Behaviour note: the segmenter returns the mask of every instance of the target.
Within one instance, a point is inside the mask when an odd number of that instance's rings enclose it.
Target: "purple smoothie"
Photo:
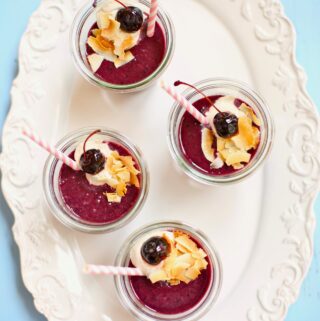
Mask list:
[[[138,44],[130,50],[136,59],[118,68],[115,67],[113,62],[104,60],[100,67],[95,74],[97,77],[106,82],[119,85],[124,85],[136,83],[146,78],[154,72],[159,66],[163,60],[166,48],[166,42],[164,33],[159,23],[156,23],[154,36],[149,38],[145,34],[145,30],[141,31],[143,34],[142,38]],[[87,56],[95,52],[87,44]],[[97,24],[93,24],[91,30],[97,28]],[[89,36],[92,34],[90,30]]]
[[[126,194],[122,199],[120,203],[109,203],[103,193],[108,192],[114,192],[114,190],[106,184],[102,186],[91,185],[86,178],[84,172],[80,171],[75,171],[63,164],[59,176],[59,189],[64,202],[75,217],[93,224],[102,224],[111,223],[120,219],[126,215],[134,206],[140,194],[140,189],[134,186],[129,186]],[[109,148],[118,151],[121,156],[132,156],[126,149],[119,145],[114,143],[109,143]],[[74,159],[74,151],[68,156]]]
[[[147,307],[161,314],[176,314],[184,312],[193,308],[203,299],[213,282],[212,266],[210,261],[208,260],[208,265],[206,269],[201,271],[201,273],[198,278],[188,284],[182,282],[178,285],[171,285],[164,281],[157,282],[153,284],[147,277],[130,277],[130,284],[137,298]],[[197,241],[193,239],[194,242],[198,243]],[[129,266],[133,266],[131,262]]]
[[[227,166],[225,163],[222,168],[218,169],[214,169],[210,167],[210,163],[205,157],[202,151],[201,146],[201,131],[203,127],[200,123],[196,120],[186,111],[182,117],[181,122],[179,126],[179,136],[180,146],[184,156],[186,160],[199,170],[207,174],[214,176],[218,176],[230,174],[237,172],[232,166]],[[193,104],[197,109],[203,113],[207,112],[210,107],[208,100],[204,98],[197,101]],[[222,96],[209,96],[213,103]],[[236,98],[235,105],[238,107],[244,102]],[[257,149],[252,150],[248,151],[251,155],[251,159],[256,154]],[[215,144],[213,147],[216,148]]]

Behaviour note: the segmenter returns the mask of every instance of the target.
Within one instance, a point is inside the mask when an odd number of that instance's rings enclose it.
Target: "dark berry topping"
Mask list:
[[[238,120],[237,116],[231,113],[227,112],[221,112],[216,114],[213,121],[216,131],[219,136],[223,138],[229,138],[237,134],[238,132]]]
[[[143,22],[143,14],[141,10],[139,8],[131,6],[129,6],[125,8],[122,8],[117,12],[116,19],[120,24],[120,28],[124,31],[129,33],[138,31],[142,26]]]
[[[81,156],[80,161],[80,165],[83,171],[86,173],[93,175],[97,174],[103,170],[104,169],[105,159],[104,155],[102,154],[100,150],[96,149],[91,149],[89,150],[84,152]]]
[[[166,239],[162,237],[152,237],[143,244],[141,250],[141,255],[144,260],[145,261],[149,264],[152,265],[156,265],[158,264],[168,256],[170,252],[170,245]]]

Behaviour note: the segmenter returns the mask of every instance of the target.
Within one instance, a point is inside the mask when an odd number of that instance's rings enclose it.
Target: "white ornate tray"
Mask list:
[[[265,167],[245,182],[231,187],[211,188],[192,183],[174,168],[166,143],[167,116],[173,101],[156,87],[135,95],[121,96],[104,92],[90,85],[79,76],[72,63],[67,43],[70,23],[79,3],[75,0],[43,0],[41,6],[33,15],[21,42],[19,59],[20,72],[12,87],[12,106],[5,125],[1,161],[3,191],[15,217],[13,232],[21,254],[21,269],[25,285],[34,297],[36,308],[50,320],[133,320],[116,299],[112,279],[82,275],[81,270],[84,260],[92,263],[111,264],[121,243],[132,230],[143,223],[166,218],[183,220],[202,228],[211,238],[222,258],[224,279],[221,296],[217,304],[202,320],[273,321],[283,320],[289,305],[295,301],[312,256],[314,223],[313,202],[319,186],[320,172],[320,156],[319,120],[314,106],[305,91],[305,75],[295,62],[295,35],[291,24],[283,14],[281,6],[277,0],[160,0],[174,18],[177,34],[177,46],[174,59],[164,77],[168,82],[180,78],[190,82],[209,77],[230,77],[249,82],[263,94],[271,107],[276,122],[276,136],[272,154]],[[96,236],[84,235],[66,229],[53,219],[43,201],[41,180],[42,170],[46,155],[34,145],[19,135],[19,128],[26,125],[36,129],[52,143],[69,131],[83,126],[102,125],[117,129],[130,137],[144,152],[151,174],[151,186],[148,200],[142,212],[135,221],[123,229],[112,234]]]

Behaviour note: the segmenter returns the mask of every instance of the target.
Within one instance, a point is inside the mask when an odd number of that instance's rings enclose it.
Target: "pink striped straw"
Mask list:
[[[53,146],[44,141],[34,133],[26,129],[22,130],[23,135],[27,136],[29,138],[34,142],[47,151],[59,160],[61,160],[64,164],[77,171],[81,170],[81,169],[77,164],[76,162],[60,151],[58,150]]]
[[[84,268],[83,272],[87,274],[98,275],[110,275],[129,276],[144,276],[140,269],[135,268],[123,267],[108,266],[96,265],[87,264]]]
[[[209,123],[207,117],[200,112],[183,96],[179,93],[172,87],[168,85],[163,81],[161,81],[160,84],[161,88],[163,89],[173,98],[183,107],[196,119],[201,123],[204,125],[208,125]]]
[[[147,31],[147,35],[148,37],[152,37],[154,36],[156,21],[158,9],[158,1],[156,0],[151,0],[151,4],[148,21]]]

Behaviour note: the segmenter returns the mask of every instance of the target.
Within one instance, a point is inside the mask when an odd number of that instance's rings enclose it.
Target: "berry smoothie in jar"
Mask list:
[[[59,162],[51,157],[47,161],[44,175],[44,186],[48,203],[54,215],[66,225],[75,229],[86,232],[99,232],[110,231],[121,227],[135,217],[141,208],[145,199],[147,191],[147,173],[145,165],[140,153],[125,137],[113,131],[105,129],[93,130],[85,129],[69,135],[61,143],[61,149],[73,159],[81,170],[76,171],[66,165]]]
[[[204,314],[217,298],[221,284],[221,268],[218,256],[203,234],[184,224],[175,222],[160,222],[143,228],[130,237],[118,256],[116,265],[134,267],[143,272],[144,276],[119,277],[115,278],[118,293],[121,301],[139,320],[148,320],[152,319],[163,320],[197,320]]]
[[[169,145],[171,153],[182,169],[191,177],[200,182],[213,185],[238,181],[249,175],[264,161],[270,150],[273,136],[273,124],[268,107],[261,97],[244,84],[229,80],[209,79],[193,86],[179,81],[175,82],[175,86],[184,85],[191,87],[182,94],[203,117],[205,121],[199,122],[191,113],[186,111],[179,103],[175,104],[170,115],[169,124]]]
[[[174,46],[174,34],[171,20],[161,7],[158,8],[154,27],[152,32],[148,31],[149,17],[151,2],[146,0],[133,1],[104,0],[106,1],[98,1],[95,7],[88,5],[79,11],[75,19],[72,31],[72,44],[75,61],[81,72],[87,79],[98,85],[121,92],[128,92],[142,89],[152,82],[164,71],[172,57]]]

